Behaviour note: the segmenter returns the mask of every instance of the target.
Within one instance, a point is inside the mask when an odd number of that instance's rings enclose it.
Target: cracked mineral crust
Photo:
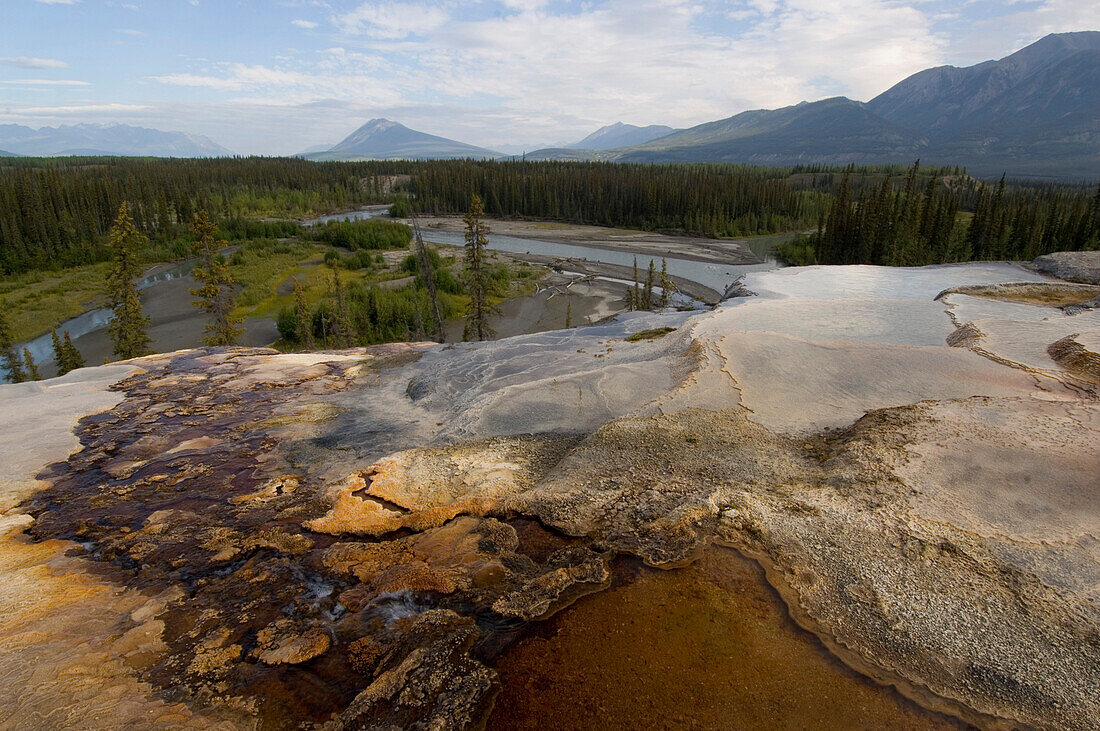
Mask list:
[[[846,665],[931,709],[983,727],[1090,728],[1100,726],[1100,403],[1097,399],[1095,309],[1069,313],[1064,300],[1088,295],[1011,264],[975,264],[905,270],[864,267],[812,267],[753,274],[744,283],[752,292],[702,314],[634,313],[602,325],[473,344],[396,344],[336,352],[286,355],[263,349],[195,349],[79,371],[39,384],[0,387],[0,524],[1,556],[0,726],[7,728],[207,727],[464,728],[484,724],[502,687],[496,664],[509,665],[509,649],[547,620],[622,583],[630,561],[676,572],[721,543],[757,560],[794,619]],[[631,332],[676,327],[663,338],[629,342]]]

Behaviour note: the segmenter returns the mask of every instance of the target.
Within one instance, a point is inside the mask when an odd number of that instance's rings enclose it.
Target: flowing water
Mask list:
[[[390,205],[382,205],[380,206],[369,206],[358,210],[331,214],[310,219],[304,220],[303,225],[308,226],[312,226],[335,221],[347,221],[364,220],[374,218],[389,216]]]
[[[83,313],[60,324],[56,329],[59,334],[67,332],[74,341],[92,333],[105,330],[112,317],[110,308],[97,308]],[[137,289],[142,292],[163,283],[189,276],[195,264],[192,259],[172,265],[163,265],[152,268],[137,284]],[[49,332],[17,346],[20,353],[24,347],[29,351],[37,363],[41,365],[53,362],[52,336]]]
[[[752,272],[770,271],[779,267],[774,258],[758,264],[740,265],[718,264],[666,257],[661,257],[534,239],[514,237],[489,233],[488,238],[488,247],[495,250],[519,254],[526,253],[565,258],[574,258],[629,267],[636,261],[640,273],[644,273],[652,260],[658,271],[665,261],[669,275],[681,277],[704,285],[721,293],[740,277]],[[464,233],[428,230],[423,233],[429,242],[454,246],[464,246]]]

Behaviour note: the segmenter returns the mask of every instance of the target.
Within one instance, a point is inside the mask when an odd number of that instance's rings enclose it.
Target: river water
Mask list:
[[[740,277],[748,273],[773,270],[779,266],[770,248],[770,242],[761,241],[757,247],[750,247],[763,262],[758,264],[738,265],[717,264],[667,257],[661,257],[529,238],[523,238],[489,233],[487,247],[500,251],[521,254],[527,253],[564,258],[575,258],[630,267],[636,260],[640,273],[644,274],[651,260],[659,270],[663,259],[667,264],[668,273],[702,284],[720,293]],[[314,225],[335,220],[360,220],[385,216],[388,212],[388,207],[373,206],[365,209],[307,220],[304,225]],[[464,233],[427,229],[422,232],[427,242],[460,247],[465,244]]]
[[[106,307],[85,312],[62,323],[57,329],[59,335],[67,331],[74,341],[94,332],[105,330],[111,319],[111,310]],[[165,282],[176,280],[189,275],[194,266],[194,262],[190,260],[170,265],[154,267],[137,283],[138,290],[143,291]],[[19,346],[19,353],[24,348],[29,350],[35,361],[41,365],[53,362],[52,336],[49,332]]]
[[[670,275],[681,277],[704,285],[720,293],[740,277],[750,273],[774,270],[779,266],[766,244],[756,253],[764,263],[747,265],[728,265],[665,257],[659,257],[535,239],[521,238],[489,233],[488,239],[489,248],[505,252],[538,254],[555,257],[585,259],[591,261],[632,267],[636,258],[639,271],[644,273],[652,260],[656,268],[660,268],[663,260]],[[105,330],[111,318],[110,309],[100,308],[83,313],[62,323],[57,329],[59,333],[69,332],[71,337],[83,352],[91,347],[94,360],[104,357]],[[154,268],[138,284],[138,290],[148,291],[166,282],[189,276],[194,261],[185,262]],[[389,206],[371,206],[360,210],[328,215],[304,221],[304,225],[311,226],[333,221],[353,221],[388,216]],[[52,373],[53,355],[51,334],[46,333],[30,341],[19,345],[19,349],[26,347],[45,372]],[[463,233],[427,230],[424,238],[432,243],[463,247]],[[173,312],[173,321],[184,314]],[[247,333],[260,338],[261,333]]]

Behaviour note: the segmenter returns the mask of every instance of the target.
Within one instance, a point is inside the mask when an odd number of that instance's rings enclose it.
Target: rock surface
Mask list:
[[[1095,285],[1100,285],[1100,251],[1085,251],[1083,252],[1058,252],[1038,257],[1032,263],[1032,267],[1040,272],[1054,276],[1067,281]]]
[[[512,644],[580,598],[607,589],[625,559],[675,570],[722,543],[758,560],[795,619],[849,666],[932,708],[983,726],[1092,727],[1100,724],[1100,538],[1095,479],[1100,469],[1100,411],[1094,365],[1100,325],[1093,311],[1074,315],[1031,300],[1038,277],[1016,266],[992,264],[901,270],[814,267],[748,275],[744,287],[757,293],[700,315],[635,313],[609,324],[476,344],[401,344],[329,353],[282,355],[263,349],[194,350],[83,371],[41,385],[0,387],[4,434],[4,545],[0,672],[12,690],[0,705],[7,726],[106,727],[105,698],[118,698],[119,718],[156,718],[167,726],[474,728],[488,718]],[[627,342],[628,334],[664,326],[680,329],[658,340]],[[1006,300],[981,295],[1021,288],[1000,286],[1024,280],[1030,298]],[[25,438],[16,429],[23,412],[33,414]],[[55,621],[88,616],[61,632]]]

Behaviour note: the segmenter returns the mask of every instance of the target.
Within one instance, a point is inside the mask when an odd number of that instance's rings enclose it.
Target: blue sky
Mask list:
[[[89,122],[117,122],[204,134],[239,154],[286,154],[337,141],[369,118],[386,116],[418,129],[509,152],[573,141],[610,122],[688,126],[755,108],[769,108],[841,94],[865,101],[919,69],[942,64],[966,65],[1003,56],[1050,32],[1100,29],[1100,0],[941,1],[933,0],[746,0],[737,3],[706,0],[484,0],[469,2],[319,0],[0,0],[0,122],[37,126]]]

